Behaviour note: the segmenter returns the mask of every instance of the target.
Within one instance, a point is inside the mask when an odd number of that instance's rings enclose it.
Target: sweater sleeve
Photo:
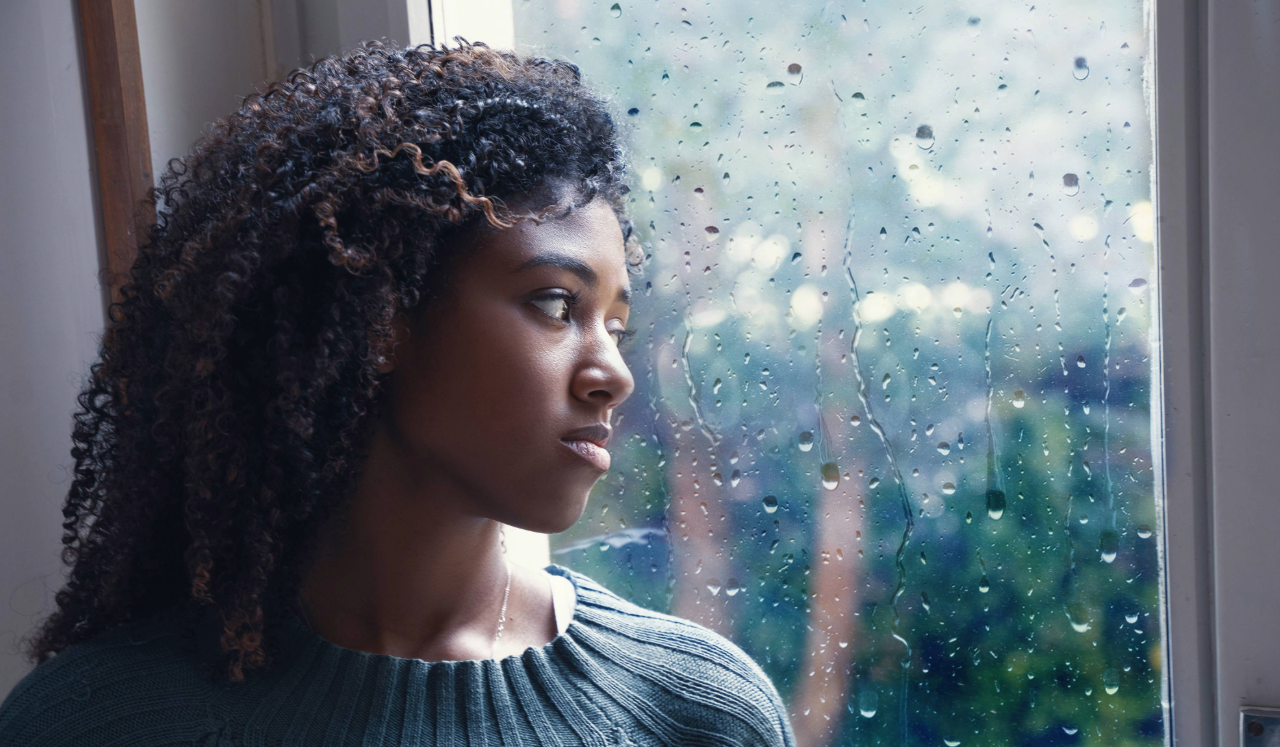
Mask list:
[[[82,747],[104,744],[152,745],[188,742],[199,743],[221,728],[205,709],[210,689],[207,679],[182,655],[172,633],[150,626],[127,625],[73,646],[36,667],[21,679],[0,705],[0,745],[40,745],[44,747]]]

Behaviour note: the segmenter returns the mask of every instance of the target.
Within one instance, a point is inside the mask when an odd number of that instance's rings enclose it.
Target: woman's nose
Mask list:
[[[578,372],[574,380],[574,394],[579,398],[611,409],[627,399],[635,389],[634,379],[614,340],[613,336],[602,328],[588,343],[590,350],[586,352],[587,362]]]

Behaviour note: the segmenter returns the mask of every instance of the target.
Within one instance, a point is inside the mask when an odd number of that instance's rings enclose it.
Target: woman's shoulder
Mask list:
[[[631,687],[682,715],[686,724],[698,730],[723,730],[725,716],[732,717],[744,726],[741,744],[794,745],[794,738],[785,707],[771,679],[756,662],[736,644],[707,627],[679,617],[651,610],[627,601],[587,576],[553,565],[554,571],[570,577],[579,592],[572,631],[576,640],[633,677],[640,687]]]
[[[165,615],[124,623],[71,646],[37,666],[16,684],[0,705],[0,744],[30,744],[69,745],[110,741],[108,735],[137,734],[143,722],[155,723],[162,717],[179,730],[187,718],[171,718],[203,700],[212,682],[198,663],[189,627],[176,615]]]

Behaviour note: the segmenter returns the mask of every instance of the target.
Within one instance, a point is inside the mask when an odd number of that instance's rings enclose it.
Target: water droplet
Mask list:
[[[1138,295],[1142,293],[1146,290],[1148,283],[1144,278],[1137,278],[1130,283],[1128,287],[1131,293]]]
[[[943,742],[946,747],[957,747],[961,744],[961,740],[950,739],[944,738]]]
[[[807,452],[812,449],[814,440],[812,431],[805,431],[799,434],[798,444],[799,448],[802,452]]]
[[[1144,539],[1148,539],[1154,534],[1152,529],[1149,525],[1143,524],[1138,526],[1136,531],[1139,538]]]
[[[762,498],[762,505],[766,513],[772,514],[776,512],[778,508],[778,499],[772,495],[768,495]]]
[[[935,141],[933,128],[929,125],[923,124],[918,126],[915,136],[917,145],[921,148],[927,150],[933,147]]]
[[[1119,536],[1115,530],[1106,530],[1101,534],[1100,545],[1101,558],[1104,562],[1110,564],[1115,560],[1118,552]]]
[[[701,122],[694,121],[689,124],[690,129],[696,131],[702,129],[703,126]]]
[[[1085,80],[1089,74],[1089,69],[1086,58],[1082,56],[1074,58],[1073,69],[1073,77],[1077,80]]]
[[[1004,492],[998,489],[987,489],[986,495],[987,511],[990,518],[994,520],[998,520],[1002,517],[1006,507],[1006,497]]]
[[[772,95],[778,95],[784,93],[785,85],[782,81],[771,81],[766,86],[766,93]]]
[[[732,597],[745,588],[740,586],[738,580],[735,578],[730,578],[727,583],[725,590],[726,595]]]
[[[873,690],[864,690],[859,694],[858,703],[859,712],[861,716],[868,719],[874,717],[878,708],[878,694]]]
[[[946,495],[951,495],[956,492],[956,488],[954,484],[950,482],[945,482],[942,486],[942,492]]]
[[[639,108],[633,107],[627,110],[627,114],[630,116],[637,116],[640,112]]]
[[[921,596],[922,605],[925,611],[927,612],[931,611],[931,603],[928,597],[927,593],[922,591]]]
[[[722,587],[721,582],[717,579],[709,579],[706,587],[711,593],[714,596],[718,595]]]
[[[882,389],[887,389],[887,388],[891,381],[891,375],[887,372],[882,379]]]
[[[937,447],[937,451],[944,456],[949,454],[951,450],[950,443],[943,441],[938,443]]]
[[[1026,398],[1025,394],[1022,390],[1018,390],[1013,393],[1012,403],[1014,407],[1020,409],[1024,407],[1026,403]]]
[[[741,480],[741,475],[740,470],[735,469],[731,474],[730,481],[731,487],[736,487]]]
[[[1077,602],[1066,604],[1065,612],[1072,627],[1076,632],[1081,633],[1087,632],[1091,627],[1091,616],[1088,608],[1083,603]]]
[[[953,308],[953,313],[955,317],[960,318],[963,313],[963,309],[958,306]]]
[[[1069,196],[1075,196],[1080,192],[1079,184],[1079,180],[1077,175],[1073,173],[1065,173],[1062,179],[1064,192]]]
[[[1125,615],[1126,622],[1130,624],[1134,624],[1138,621],[1139,617],[1139,613],[1130,613]]]
[[[1103,675],[1103,683],[1105,692],[1109,695],[1113,695],[1119,690],[1119,681],[1118,672],[1114,669],[1107,669]]]
[[[884,240],[887,236],[887,231],[885,227],[882,227],[879,233],[879,237]]]
[[[715,226],[706,226],[704,230],[707,234],[712,235],[719,234],[719,229]]]
[[[1069,735],[1074,735],[1078,732],[1078,728],[1070,726],[1063,725],[1062,728],[1065,734]]]
[[[860,416],[856,415],[851,415],[849,423],[853,426],[856,427],[861,425],[861,420]]]
[[[990,584],[988,578],[984,573],[981,577],[979,582],[978,589],[981,593],[988,593],[990,589]]]
[[[615,18],[621,17],[622,13],[622,9],[620,4],[616,3],[611,6],[610,11],[611,15]]]
[[[1122,307],[1117,310],[1117,322],[1123,321],[1127,314],[1127,308]]]
[[[1085,359],[1083,355],[1078,355],[1076,363],[1077,367],[1082,369],[1086,367],[1086,363]]]
[[[972,512],[966,512],[966,515],[965,520],[966,524],[971,524],[972,522]]]
[[[802,66],[797,63],[791,63],[787,68],[787,73],[791,75],[800,75],[802,71]]]
[[[827,462],[822,467],[822,486],[828,490],[832,490],[837,487],[839,480],[839,471],[837,465],[833,462]]]
[[[851,95],[851,99],[856,103],[860,104],[865,103],[865,97],[863,93],[859,92],[856,92]]]
[[[877,477],[874,477],[869,480],[868,487],[873,490],[877,488],[880,484],[881,480]]]

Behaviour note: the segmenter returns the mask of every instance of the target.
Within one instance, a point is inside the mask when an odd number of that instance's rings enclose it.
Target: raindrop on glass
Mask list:
[[[860,715],[868,719],[874,717],[878,708],[878,694],[873,690],[868,689],[861,692],[858,699],[858,706]]]
[[[837,465],[833,462],[827,462],[822,467],[822,486],[828,490],[832,490],[837,487],[839,480],[839,473]]]
[[[1148,539],[1154,534],[1152,529],[1149,525],[1143,524],[1138,526],[1136,531],[1139,538],[1144,539]]]
[[[1125,615],[1126,622],[1130,624],[1134,624],[1138,621],[1139,617],[1139,613],[1130,613]]]
[[[987,511],[990,518],[994,520],[998,520],[1002,517],[1006,507],[1006,497],[1004,492],[998,489],[987,489],[986,496]]]
[[[1078,194],[1080,190],[1079,185],[1079,180],[1077,175],[1073,173],[1065,173],[1062,179],[1064,192],[1069,196],[1074,196]]]
[[[874,477],[869,480],[868,487],[871,489],[876,489],[879,485],[881,481],[878,477]]]
[[[1119,540],[1118,533],[1114,530],[1106,530],[1101,534],[1100,545],[1100,551],[1102,560],[1106,563],[1112,563],[1117,557]]]
[[[611,15],[615,18],[621,17],[622,13],[622,9],[620,4],[616,3],[611,6],[610,11]]]
[[[771,81],[766,86],[766,94],[777,95],[784,93],[785,85],[782,81]]]
[[[791,75],[800,75],[802,71],[802,66],[797,63],[791,63],[787,68],[787,73]]]
[[[1062,728],[1065,734],[1069,735],[1074,735],[1078,732],[1078,728],[1070,726],[1063,725]]]
[[[766,513],[772,514],[776,512],[778,508],[778,499],[772,495],[768,495],[762,498],[762,505]]]
[[[1145,291],[1148,283],[1144,278],[1137,278],[1130,283],[1128,287],[1131,293],[1138,295]]]
[[[630,116],[636,116],[640,113],[638,108],[634,107],[628,109],[627,114]]]
[[[717,579],[709,579],[706,587],[711,593],[714,596],[718,595],[722,587],[721,582]]]
[[[811,450],[814,442],[813,433],[810,431],[802,431],[799,436],[798,443],[799,449],[803,452],[807,452]]]
[[[1114,669],[1107,669],[1103,675],[1103,683],[1105,692],[1109,695],[1113,695],[1119,690],[1119,679],[1118,672]]]
[[[1026,403],[1026,398],[1025,393],[1021,390],[1016,390],[1013,395],[1012,403],[1014,407],[1020,409],[1024,407]]]
[[[943,494],[947,495],[951,495],[956,492],[956,488],[954,484],[950,482],[945,482],[942,486],[942,490]]]
[[[1074,630],[1079,633],[1087,632],[1091,627],[1091,617],[1087,608],[1083,603],[1075,602],[1066,605],[1066,614],[1071,625]]]
[[[1076,363],[1077,367],[1082,369],[1086,367],[1086,363],[1085,359],[1083,355],[1078,355]]]
[[[923,124],[918,126],[915,136],[916,142],[919,147],[926,150],[931,149],[935,141],[934,132],[931,125]]]
[[[988,578],[984,573],[981,577],[979,582],[978,589],[980,593],[988,593],[990,589],[990,584]]]
[[[715,226],[708,226],[704,229],[707,234],[712,235],[719,234],[719,229]]]
[[[1073,77],[1077,80],[1085,80],[1089,74],[1089,69],[1086,58],[1082,56],[1074,58],[1073,69]]]
[[[950,444],[945,441],[941,441],[937,446],[937,451],[944,456],[949,454],[951,450]]]

